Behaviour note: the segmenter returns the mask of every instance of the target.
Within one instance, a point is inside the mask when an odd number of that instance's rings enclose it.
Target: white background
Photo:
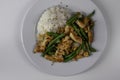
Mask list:
[[[103,54],[99,60],[92,68],[85,72],[77,75],[67,77],[63,77],[53,76],[43,73],[42,73],[32,66],[30,62],[27,60],[21,45],[20,36],[20,31],[21,25],[20,27],[21,21],[26,11],[36,0],[0,0],[0,80],[120,80],[120,0],[91,0],[99,7],[102,12],[105,18],[107,24],[108,32],[108,43],[106,48]]]

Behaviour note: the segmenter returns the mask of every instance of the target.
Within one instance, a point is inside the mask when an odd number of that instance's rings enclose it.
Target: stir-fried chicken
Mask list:
[[[76,35],[75,33],[71,32],[70,34],[70,38],[74,40],[76,42],[77,42],[81,44],[82,42],[82,38]]]
[[[92,31],[89,30],[88,33],[88,38],[90,45],[93,41],[93,35]]]
[[[65,36],[65,39],[64,37],[59,45],[58,43],[57,49],[55,55],[64,55],[66,54],[64,53],[69,54],[70,49],[73,41],[71,40],[69,36]]]
[[[49,55],[45,55],[45,58],[51,61],[58,62],[63,62],[64,60],[64,59],[62,55],[56,55],[58,56],[53,55],[51,56]]]
[[[48,44],[48,41],[49,43],[52,39],[52,37],[46,34],[42,35],[38,35],[38,43],[37,41],[36,45],[34,49],[34,53],[40,52],[44,52],[47,44]]]
[[[74,29],[70,26],[67,25],[65,28],[65,32],[63,33],[68,34],[69,34],[69,33],[74,31]]]

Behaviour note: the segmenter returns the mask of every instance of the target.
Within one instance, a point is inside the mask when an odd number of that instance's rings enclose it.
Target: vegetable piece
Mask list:
[[[81,47],[80,45],[76,51],[74,51],[70,54],[64,58],[64,62],[67,62],[71,60],[80,52],[81,48]]]
[[[75,24],[72,24],[72,26],[77,34],[81,37],[82,37],[82,35],[79,31],[79,30]]]
[[[80,28],[84,28],[86,25],[81,21],[77,20],[76,23]]]
[[[89,43],[87,41],[86,43],[87,51],[90,52],[91,52],[90,49]]]
[[[56,46],[54,45],[50,46],[52,47],[47,48],[45,52],[44,52],[42,56],[43,56],[49,52],[50,51],[52,51],[50,50]]]
[[[60,39],[66,35],[63,33],[61,34],[54,39],[50,42],[49,43],[47,48],[48,48],[55,43],[56,43],[56,41]]]
[[[70,34],[70,38],[76,42],[78,42],[78,43],[82,44],[82,38],[71,32]]]
[[[54,37],[54,38],[58,36],[59,34],[60,36],[60,34],[52,32],[47,32],[47,34]]]
[[[90,45],[88,44],[90,43],[86,42],[86,46],[88,50],[88,52],[96,52],[97,50]]]
[[[82,45],[81,47],[85,52],[86,50],[86,48],[85,43],[86,42],[82,41]]]
[[[94,28],[95,24],[95,22],[91,21],[91,22],[90,26],[89,26],[91,30]]]
[[[83,46],[83,44],[81,45],[77,48],[77,50],[74,51],[68,55],[64,56],[64,58],[68,58],[74,54],[75,52],[76,51],[80,48],[80,50]]]
[[[67,20],[66,24],[69,25],[70,25],[76,21],[80,16],[81,14],[78,12],[72,16],[69,20]]]
[[[60,43],[60,39],[59,38],[56,42],[57,44]]]
[[[64,56],[64,59],[66,59],[70,57],[74,54],[75,54],[76,51],[74,51],[68,55]]]
[[[84,37],[87,41],[88,37],[85,32],[81,27],[80,30],[80,31],[83,37]]]
[[[98,51],[94,48],[90,46],[90,50],[91,52],[95,52]]]
[[[54,52],[48,52],[48,55],[54,55],[56,53]]]
[[[86,17],[90,18],[95,14],[95,10],[94,10]]]
[[[72,26],[76,32],[83,40],[87,40],[87,36],[84,30],[83,29],[79,27],[79,30],[75,24],[72,25]]]

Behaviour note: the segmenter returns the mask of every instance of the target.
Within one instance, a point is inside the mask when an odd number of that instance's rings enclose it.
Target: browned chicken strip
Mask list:
[[[80,43],[81,45],[82,43],[82,38],[73,33],[70,33],[70,38],[76,42]]]

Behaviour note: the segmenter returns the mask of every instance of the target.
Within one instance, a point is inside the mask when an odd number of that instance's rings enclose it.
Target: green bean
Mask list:
[[[86,41],[86,45],[88,52],[91,52],[90,49],[89,43],[87,42]]]
[[[82,42],[82,46],[81,46],[84,51],[86,50],[85,42],[83,40]]]
[[[72,24],[72,26],[77,34],[84,40],[87,40],[87,36],[85,32],[84,32],[82,28],[78,29],[77,27],[79,27],[74,24]]]
[[[86,45],[89,52],[96,52],[97,50],[91,46],[87,41],[86,44]]]
[[[74,54],[75,54],[76,51],[74,51],[68,55],[64,56],[65,60],[66,59],[70,57]]]
[[[52,32],[47,32],[47,34],[54,37],[54,38],[60,35],[60,34]]]
[[[52,47],[47,48],[45,52],[44,51],[42,55],[44,58],[45,54],[46,54],[50,51],[52,51],[50,50],[56,46],[54,45],[50,46]]]
[[[82,36],[82,35],[79,31],[79,30],[75,24],[72,24],[72,26],[77,34],[80,36]]]
[[[81,13],[77,13],[75,14],[71,17],[71,18],[67,20],[66,24],[69,25],[71,25],[73,23],[79,18],[80,14]]]
[[[92,52],[96,52],[97,50],[91,46],[90,47],[90,51]]]
[[[80,32],[87,41],[88,38],[85,32],[82,28],[80,28]]]
[[[54,46],[55,48],[55,45],[50,46],[52,47],[47,48],[45,52],[43,53],[48,53]]]
[[[70,55],[67,56],[69,57],[64,58],[64,62],[67,62],[71,60],[80,52],[81,48],[81,46],[79,46],[77,50],[73,51]]]
[[[54,55],[56,53],[54,52],[48,52],[48,55]]]
[[[95,13],[95,10],[93,10],[87,17],[91,18]]]
[[[60,43],[60,39],[59,38],[56,42],[56,43]]]
[[[74,51],[68,55],[64,56],[64,58],[68,58],[74,54],[76,52]],[[81,48],[83,48],[84,44],[83,42],[81,45]]]
[[[94,21],[91,26],[90,24],[90,28],[92,31],[95,25]]]
[[[61,34],[58,36],[49,43],[47,49],[46,47],[46,51],[41,55],[43,56],[48,53],[51,53],[48,51],[52,51],[50,50],[56,46],[52,44],[57,43],[61,42],[60,41],[60,38],[64,37],[65,35],[66,34]]]
[[[61,34],[55,38],[49,43],[47,48],[48,48],[55,43],[56,43],[56,41],[60,39],[66,35],[63,33]]]

